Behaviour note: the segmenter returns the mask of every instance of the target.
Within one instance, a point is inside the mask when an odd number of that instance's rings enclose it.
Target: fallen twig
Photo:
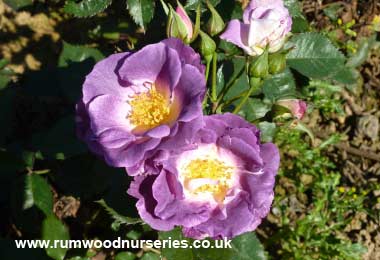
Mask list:
[[[370,151],[361,150],[361,149],[354,148],[348,145],[340,143],[336,144],[334,144],[334,147],[338,148],[338,149],[346,151],[348,153],[361,157],[368,159],[369,159],[380,162],[380,155]]]

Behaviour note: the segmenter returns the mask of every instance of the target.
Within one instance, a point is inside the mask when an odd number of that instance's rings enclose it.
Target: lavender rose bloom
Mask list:
[[[147,46],[135,53],[122,53],[112,55],[96,64],[91,73],[87,76],[83,86],[83,96],[77,105],[77,114],[78,134],[88,145],[91,150],[105,159],[108,164],[117,167],[134,167],[143,161],[144,156],[158,146],[161,141],[174,135],[185,124],[190,124],[195,129],[200,128],[202,124],[202,102],[205,92],[205,86],[204,67],[201,63],[200,56],[191,48],[176,39],[168,39],[158,43]]]
[[[204,127],[196,133],[193,139],[183,142],[187,129],[181,134],[158,147],[156,155],[147,161],[151,168],[144,175],[136,176],[127,192],[138,199],[137,208],[142,219],[155,229],[167,231],[177,226],[182,226],[185,236],[198,239],[209,237],[217,239],[226,237],[230,238],[255,229],[269,212],[274,195],[275,176],[279,166],[279,152],[273,143],[260,144],[260,131],[237,115],[229,114],[208,116],[204,117]],[[177,147],[171,151],[169,147]]]
[[[292,20],[286,7],[285,8],[282,0],[252,0],[244,11],[242,24],[239,20],[231,20],[226,30],[220,37],[225,40],[230,42],[242,48],[247,54],[252,56],[261,55],[266,47],[269,46],[269,52],[275,52],[281,49],[285,41],[285,37],[291,31]]]

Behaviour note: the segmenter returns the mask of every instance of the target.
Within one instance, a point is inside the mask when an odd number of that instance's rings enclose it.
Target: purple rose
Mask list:
[[[192,140],[183,141],[187,131],[192,131],[184,127],[184,133],[179,133],[177,137],[164,142],[157,150],[156,154],[146,162],[150,167],[145,175],[136,176],[127,192],[138,199],[137,208],[142,219],[155,229],[165,231],[181,225],[186,236],[199,239],[207,237],[215,238],[232,237],[255,229],[269,212],[274,195],[275,176],[279,166],[279,152],[273,143],[260,144],[260,131],[237,115],[230,114],[208,116],[204,117],[204,127],[196,133]]]
[[[285,41],[286,35],[291,31],[292,20],[286,7],[285,8],[282,0],[252,0],[244,11],[242,24],[238,19],[230,21],[226,30],[220,37],[225,40],[230,42],[242,48],[247,54],[252,56],[261,55],[266,47],[269,47],[269,52],[275,52],[281,49]]]
[[[134,167],[143,161],[144,155],[158,146],[161,141],[174,135],[185,124],[189,124],[196,129],[201,127],[202,121],[202,102],[205,92],[205,86],[204,67],[201,63],[200,56],[191,48],[184,45],[179,39],[168,39],[158,43],[147,46],[135,53],[122,53],[112,55],[96,64],[93,70],[86,78],[83,88],[83,96],[77,105],[77,112],[78,134],[88,145],[91,150],[104,158],[108,164],[117,167]]]

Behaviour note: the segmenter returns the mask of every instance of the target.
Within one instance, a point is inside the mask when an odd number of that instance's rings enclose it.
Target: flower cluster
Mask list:
[[[229,114],[203,116],[202,105],[206,91],[205,70],[199,54],[182,42],[189,42],[193,34],[191,21],[181,6],[168,26],[171,32],[186,27],[182,40],[173,38],[149,45],[134,53],[123,53],[112,55],[97,64],[84,82],[82,99],[77,104],[78,136],[86,142],[91,150],[112,166],[126,168],[128,174],[135,177],[127,193],[137,198],[137,209],[142,219],[155,229],[168,230],[181,225],[186,236],[196,238],[210,237],[215,238],[232,237],[255,229],[269,212],[273,197],[275,178],[279,165],[279,152],[273,143],[260,143],[260,130],[237,115]],[[236,20],[230,22],[227,29],[221,36],[243,48],[250,55],[259,55],[268,45],[271,52],[280,49],[291,24],[288,12],[280,0],[273,1],[253,0],[244,13],[244,24]],[[299,118],[307,107],[297,101],[289,100],[278,104],[286,107]],[[182,17],[183,21],[178,26],[174,22]]]

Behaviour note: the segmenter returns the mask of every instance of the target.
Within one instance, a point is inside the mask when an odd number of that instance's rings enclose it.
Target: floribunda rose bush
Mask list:
[[[357,1],[359,8],[349,8],[349,1],[317,1],[310,6],[310,1],[284,0],[183,0],[179,1],[127,0],[58,0],[54,1],[0,0],[0,28],[2,37],[0,67],[0,179],[4,184],[0,191],[1,239],[90,240],[102,239],[161,240],[188,242],[189,248],[105,248],[48,248],[9,254],[7,248],[0,250],[0,259],[77,260],[104,259],[116,260],[135,259],[197,260],[334,259],[357,260],[363,250],[344,237],[355,237],[344,228],[354,217],[353,212],[364,210],[352,197],[358,194],[347,188],[347,171],[343,178],[331,161],[339,157],[335,154],[329,159],[324,153],[329,145],[338,143],[338,133],[324,141],[325,129],[341,129],[349,140],[355,140],[355,148],[336,144],[336,148],[358,155],[355,132],[360,133],[367,143],[377,139],[377,123],[367,110],[358,109],[349,97],[360,77],[365,83],[364,96],[371,92],[370,87],[376,83],[376,70],[359,77],[357,69],[376,41],[376,36],[356,42],[356,32],[376,30],[376,18],[372,22],[365,19],[347,22],[351,10],[364,11],[363,1]],[[197,238],[206,244],[231,239],[232,248],[190,248]],[[345,111],[360,123],[356,130],[342,115]],[[327,19],[309,23],[313,15]],[[363,159],[368,171],[376,168]],[[378,6],[367,0],[374,13]],[[377,160],[377,156],[366,152],[371,160]],[[349,106],[341,107],[345,100],[349,100]],[[370,99],[369,108],[377,103]],[[340,20],[339,13],[348,11]],[[326,24],[322,34],[317,31]],[[302,12],[303,8],[308,10],[306,17]],[[347,87],[343,96],[338,93]],[[357,200],[369,201],[362,196]],[[350,200],[342,202],[349,194]]]
[[[114,54],[97,63],[84,81],[82,97],[77,106],[77,126],[79,137],[85,141],[90,149],[111,166],[125,168],[128,174],[134,177],[128,192],[138,200],[136,206],[141,219],[157,230],[168,231],[180,226],[186,237],[202,239],[208,237],[216,239],[231,238],[256,229],[269,212],[273,199],[275,180],[280,158],[276,146],[267,138],[260,139],[269,132],[273,133],[276,121],[290,127],[295,125],[309,133],[300,121],[306,113],[307,103],[297,98],[295,87],[287,87],[285,91],[276,88],[275,77],[293,77],[286,65],[288,56],[298,59],[299,46],[295,43],[285,44],[290,34],[293,19],[282,1],[252,0],[244,10],[241,19],[230,20],[224,31],[224,22],[214,7],[208,2],[207,7],[212,13],[206,29],[210,35],[203,31],[200,25],[201,5],[196,8],[194,23],[180,2],[175,9],[171,4],[161,3],[168,17],[167,26],[167,39],[157,43],[148,45],[137,51]],[[238,75],[246,79],[242,86],[233,86],[237,79],[232,79],[232,85],[226,85],[219,91],[216,86],[218,57],[217,43],[224,40],[240,47],[245,56],[242,68]],[[249,103],[256,104],[255,96],[272,105],[272,109],[267,107],[261,117],[272,115],[272,122],[258,122],[261,130],[243,118],[227,112],[250,117]],[[199,34],[199,54],[188,44],[196,40]],[[240,95],[228,97],[230,90],[235,88]],[[305,73],[304,69],[299,69],[299,73]]]

